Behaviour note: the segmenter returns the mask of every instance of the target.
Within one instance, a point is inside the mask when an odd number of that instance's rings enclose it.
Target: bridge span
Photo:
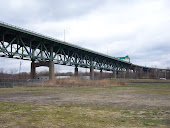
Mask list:
[[[74,66],[75,68],[75,76],[78,76],[78,67],[89,68],[90,68],[90,75],[91,79],[94,79],[94,69],[100,70],[100,74],[102,75],[102,70],[108,71],[112,71],[113,73],[113,78],[116,78],[117,73],[120,72],[137,72],[141,74],[143,73],[141,72],[150,72],[151,70],[158,71],[156,70],[161,70],[165,72],[169,72],[169,70],[163,69],[159,69],[147,67],[136,65],[126,61],[121,60],[117,58],[110,56],[94,51],[63,41],[50,37],[37,33],[5,23],[1,22],[0,23],[0,57],[5,57],[19,59],[28,60],[32,61],[31,64],[31,78],[34,79],[36,78],[35,68],[41,66],[45,66],[49,67],[49,77],[50,79],[54,79],[54,64],[64,65],[69,66]]]

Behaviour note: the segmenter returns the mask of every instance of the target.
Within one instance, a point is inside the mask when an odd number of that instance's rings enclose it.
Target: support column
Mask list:
[[[55,62],[51,61],[49,63],[49,79],[51,80],[55,79],[54,68],[54,63]]]
[[[156,80],[158,77],[158,73],[156,72],[158,72],[156,68],[154,71],[154,74]]]
[[[103,77],[103,72],[101,68],[100,73],[100,79],[104,78]]]
[[[167,78],[167,70],[165,70],[165,78]]]
[[[147,69],[147,77],[149,80],[150,76],[150,71],[151,70]]]
[[[131,69],[127,68],[127,78],[130,78],[130,70]]]
[[[139,71],[139,78],[141,79],[143,76],[143,68],[140,68]]]
[[[140,68],[138,69],[139,75],[139,79],[143,78],[142,77],[142,68]]]
[[[116,74],[116,70],[114,70],[113,73],[113,78],[117,78]]]
[[[35,66],[35,64],[32,60],[31,65],[31,79],[36,79]]]
[[[135,67],[134,70],[134,78],[137,79],[138,78],[137,67]]]
[[[75,75],[77,78],[78,74],[78,67],[76,65],[75,70],[74,76]]]
[[[167,79],[170,79],[170,70],[167,70]]]
[[[162,71],[158,69],[157,70],[157,79],[161,78],[160,77],[160,74]]]
[[[92,65],[90,68],[90,79],[93,80],[94,80],[94,67]]]

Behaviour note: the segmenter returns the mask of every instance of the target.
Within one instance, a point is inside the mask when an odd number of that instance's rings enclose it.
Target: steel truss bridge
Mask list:
[[[94,75],[94,69],[110,71],[114,71],[114,77],[116,76],[115,72],[119,72],[123,71],[125,72],[131,70],[137,70],[148,71],[152,69],[148,67],[139,66],[126,61],[121,60],[117,58],[110,56],[97,52],[72,44],[56,39],[37,33],[14,26],[1,22],[0,23],[0,57],[4,57],[20,59],[33,61],[32,62],[31,69],[32,78],[35,78],[35,67],[42,66],[48,66],[50,69],[51,74],[50,78],[53,79],[54,74],[53,72],[54,68],[53,64],[65,65],[70,66],[74,66],[75,68],[75,74],[78,75],[78,67],[89,68],[90,68],[91,76],[92,78]]]

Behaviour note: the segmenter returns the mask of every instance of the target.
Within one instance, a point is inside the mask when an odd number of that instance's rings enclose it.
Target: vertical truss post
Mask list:
[[[12,44],[11,45],[11,57],[13,55]]]
[[[23,46],[22,47],[22,60],[23,58],[24,51]]]
[[[77,65],[78,61],[77,63],[77,55],[75,53],[75,63],[73,64]]]
[[[32,49],[31,59],[34,59],[35,49]]]
[[[43,57],[43,45],[41,41],[40,50],[41,48],[40,53],[42,59]]]
[[[29,45],[30,51],[29,50],[29,55],[32,59],[32,42],[30,42],[30,47]]]
[[[53,54],[53,47],[50,47],[50,60],[52,61],[54,59]]]

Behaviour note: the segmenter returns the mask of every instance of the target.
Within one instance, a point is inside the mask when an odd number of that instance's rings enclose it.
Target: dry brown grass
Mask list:
[[[107,79],[99,80],[81,80],[77,78],[72,78],[68,79],[59,79],[51,80],[43,82],[32,84],[29,86],[42,86],[47,87],[45,86],[49,87],[47,86],[52,87],[69,87],[78,86],[76,87],[83,86],[91,86],[95,87],[100,86],[98,87],[111,86],[118,86],[123,85],[121,86],[127,85],[127,83],[117,82],[112,81]]]

